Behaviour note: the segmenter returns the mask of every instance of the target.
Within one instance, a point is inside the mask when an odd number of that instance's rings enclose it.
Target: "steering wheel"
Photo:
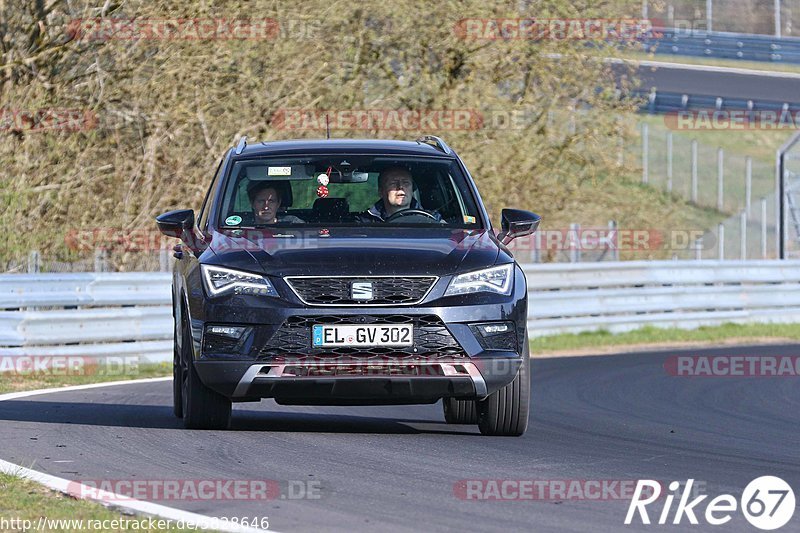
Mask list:
[[[423,216],[431,219],[436,221],[436,217],[430,213],[426,211],[419,209],[404,209],[393,214],[384,220],[386,223],[393,222],[403,217],[410,216]]]

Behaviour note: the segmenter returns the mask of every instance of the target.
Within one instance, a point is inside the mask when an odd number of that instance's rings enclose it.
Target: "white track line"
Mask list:
[[[215,531],[248,533],[265,531],[260,529],[245,527],[223,521],[215,521],[210,517],[144,501],[131,499],[127,497],[80,484],[74,481],[57,477],[20,466],[0,459],[0,472],[17,477],[32,480],[53,490],[61,492],[77,499],[94,500],[110,508],[129,510],[141,515],[158,516],[169,520],[211,525]],[[0,395],[0,402],[40,395],[83,390],[127,384],[138,384],[168,381],[173,378],[165,377],[91,384],[8,393]]]

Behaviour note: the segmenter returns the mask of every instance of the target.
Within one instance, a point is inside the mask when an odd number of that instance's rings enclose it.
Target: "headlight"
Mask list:
[[[514,268],[512,263],[459,275],[453,279],[445,293],[446,296],[478,292],[490,292],[505,295],[509,295],[512,289]]]
[[[258,275],[210,265],[201,265],[202,276],[206,288],[210,296],[214,297],[230,291],[236,294],[251,294],[277,297],[279,295],[272,285],[265,277]]]

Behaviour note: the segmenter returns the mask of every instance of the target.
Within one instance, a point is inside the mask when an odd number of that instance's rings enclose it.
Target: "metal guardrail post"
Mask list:
[[[721,212],[724,208],[724,152],[722,148],[718,148],[717,155],[717,210]]]
[[[649,125],[643,122],[642,127],[642,174],[642,183],[647,184],[649,181]]]
[[[724,226],[721,222],[718,226],[718,260],[724,260],[724,230],[725,230]]]
[[[692,203],[697,204],[698,200],[698,143],[696,139],[691,140],[691,199]]]
[[[703,239],[701,236],[700,238],[696,239],[694,243],[695,253],[695,260],[699,261],[702,260],[702,253]]]

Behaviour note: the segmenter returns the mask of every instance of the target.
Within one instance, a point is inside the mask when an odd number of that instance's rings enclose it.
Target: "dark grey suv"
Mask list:
[[[457,155],[438,137],[424,137],[416,141],[348,140],[291,141],[249,144],[243,139],[223,157],[198,216],[191,210],[170,211],[156,219],[162,233],[180,238],[173,284],[175,331],[174,378],[174,410],[188,428],[226,428],[231,419],[231,403],[273,398],[280,404],[354,405],[434,403],[442,399],[447,423],[476,424],[484,435],[521,435],[527,427],[530,391],[526,280],[505,244],[513,238],[535,232],[540,218],[532,212],[503,209],[500,235],[496,236],[471,176]]]

